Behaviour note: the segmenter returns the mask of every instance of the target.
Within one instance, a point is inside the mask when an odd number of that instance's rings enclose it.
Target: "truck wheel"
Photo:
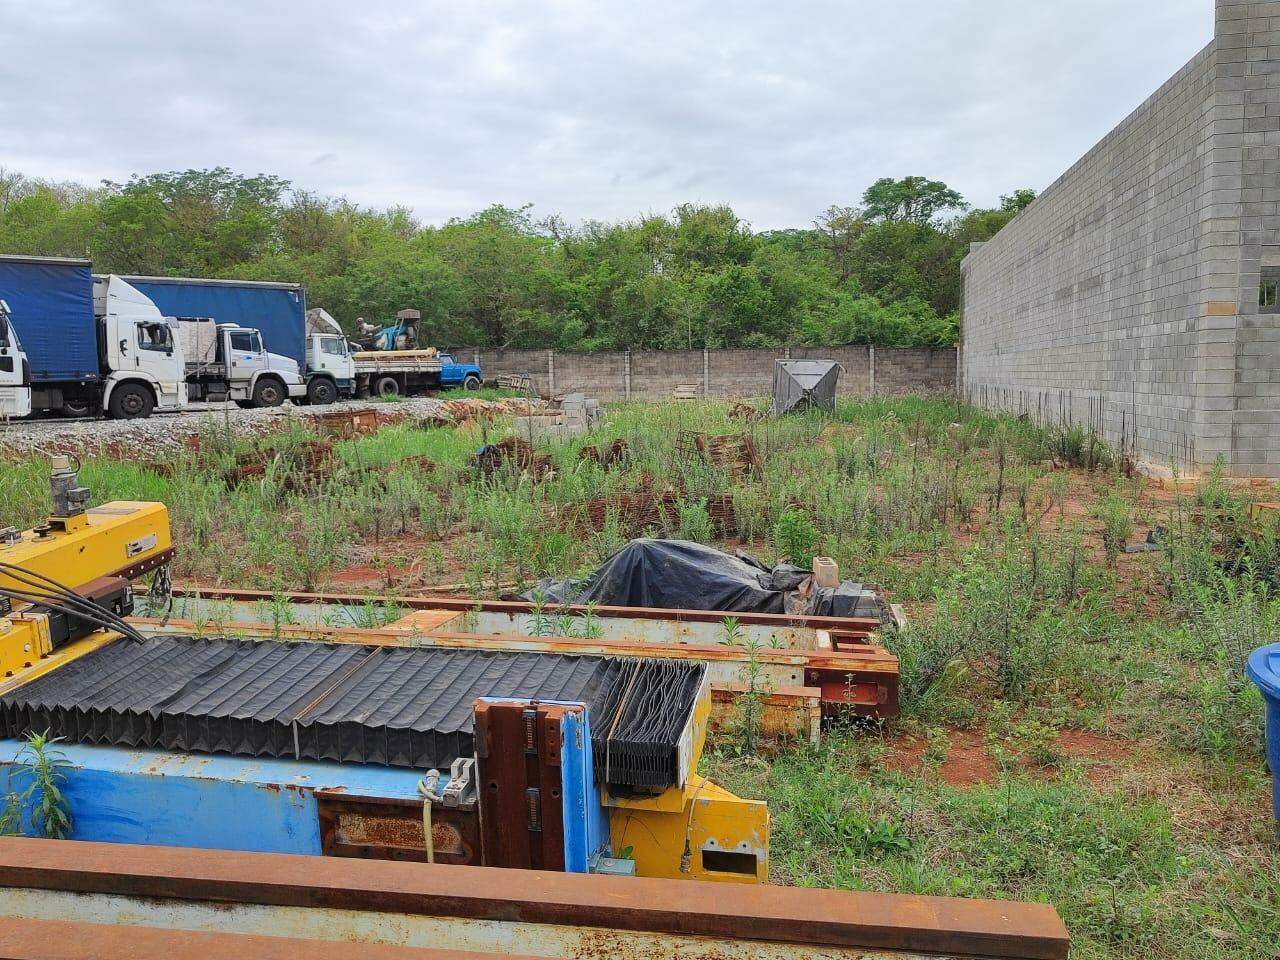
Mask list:
[[[58,411],[61,416],[73,418],[90,416],[93,412],[93,406],[89,401],[69,400],[64,400],[62,407]]]
[[[399,384],[394,377],[386,376],[377,380],[374,387],[374,394],[379,397],[391,397],[398,396],[400,392]]]
[[[144,419],[150,416],[154,408],[155,402],[150,390],[139,384],[124,384],[113,391],[108,407],[109,415],[114,419]]]
[[[464,379],[463,388],[468,391],[476,391],[480,389],[482,384],[481,380],[478,376],[471,374]]]
[[[308,385],[307,396],[307,403],[314,405],[330,405],[337,400],[338,393],[336,385],[333,381],[326,378],[321,377],[312,380]]]
[[[253,391],[253,406],[258,407],[277,407],[283,404],[287,397],[287,392],[282,383],[274,378],[263,378],[258,382]]]

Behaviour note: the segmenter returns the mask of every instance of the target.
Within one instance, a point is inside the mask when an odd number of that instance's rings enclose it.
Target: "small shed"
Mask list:
[[[837,385],[841,367],[838,362],[829,360],[802,360],[778,359],[775,366],[772,414],[777,415],[813,408],[834,411]]]

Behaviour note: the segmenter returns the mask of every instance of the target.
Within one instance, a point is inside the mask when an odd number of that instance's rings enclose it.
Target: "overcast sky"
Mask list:
[[[626,218],[688,201],[729,203],[758,229],[807,225],[830,203],[851,204],[879,176],[918,174],[944,180],[980,206],[1019,186],[1046,186],[1212,38],[1213,0],[597,0],[362,0],[358,2],[198,0],[0,0],[0,164],[31,175],[89,183],[166,170],[224,165],[243,173],[274,173],[301,187],[375,206],[403,203],[428,223],[463,216],[494,202],[535,205],[535,214],[559,213],[572,220]]]

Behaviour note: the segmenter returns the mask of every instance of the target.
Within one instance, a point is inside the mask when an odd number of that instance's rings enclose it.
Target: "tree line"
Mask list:
[[[52,182],[0,169],[0,254],[91,257],[98,272],[288,281],[306,284],[309,306],[323,306],[354,333],[359,319],[381,324],[404,306],[421,310],[429,340],[444,345],[582,350],[866,344],[886,346],[947,345],[956,340],[961,293],[959,264],[972,242],[987,240],[1036,197],[1032,190],[1015,190],[995,209],[973,209],[948,185],[921,177],[883,178],[866,190],[859,205],[829,207],[808,228],[756,232],[729,207],[689,204],[624,222],[571,225],[558,216],[535,219],[530,208],[497,205],[442,225],[421,224],[407,208],[371,209],[297,188],[275,175],[242,176],[222,167],[147,175],[94,187]]]

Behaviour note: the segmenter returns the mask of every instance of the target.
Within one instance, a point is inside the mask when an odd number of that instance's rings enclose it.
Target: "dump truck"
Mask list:
[[[206,320],[221,326],[259,331],[262,351],[272,358],[268,368],[285,373],[292,364],[301,386],[285,374],[269,392],[274,395],[283,387],[289,399],[299,403],[330,404],[342,396],[355,396],[354,366],[346,340],[336,322],[322,311],[307,311],[304,287],[294,283],[213,279],[133,276],[124,278],[152,299],[164,314],[187,321]],[[233,399],[252,402],[252,389],[247,396],[233,394]],[[321,313],[328,321],[317,328],[316,319]]]

